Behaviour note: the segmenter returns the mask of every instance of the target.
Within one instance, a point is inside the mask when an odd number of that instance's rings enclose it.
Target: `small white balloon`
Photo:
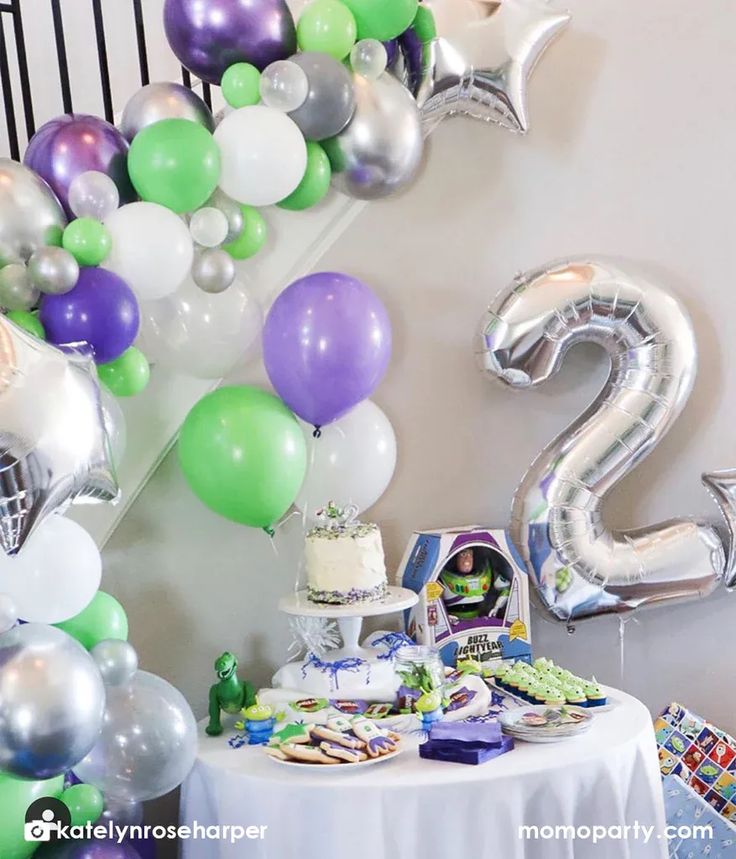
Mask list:
[[[69,185],[68,200],[69,207],[77,217],[89,217],[102,221],[119,207],[119,193],[115,182],[107,175],[98,171],[87,171],[78,175]]]
[[[184,221],[170,210],[158,204],[147,202],[134,202],[117,209],[104,221],[112,241],[111,251],[103,263],[103,267],[119,275],[142,301],[155,300],[175,292],[188,276],[193,261],[193,244],[191,236]]]
[[[196,243],[203,247],[212,248],[219,246],[226,240],[229,230],[228,219],[224,213],[215,207],[205,207],[195,211],[191,217],[189,227],[191,236]]]
[[[332,499],[339,507],[355,505],[360,513],[369,508],[383,495],[391,480],[395,469],[397,452],[396,437],[391,424],[384,412],[373,401],[365,400],[342,418],[321,428],[321,436],[317,439],[313,438],[314,427],[300,421],[308,448],[307,473],[295,504],[310,520],[314,520],[316,512]]]
[[[278,60],[267,66],[261,74],[260,83],[260,93],[263,103],[268,106],[284,112],[289,112],[297,109],[305,102],[309,89],[309,83],[305,72],[299,65],[288,60]]]
[[[386,69],[388,58],[385,46],[379,41],[375,39],[363,39],[356,43],[351,51],[350,58],[351,67],[355,73],[370,79],[377,79]]]
[[[15,626],[19,617],[16,603],[10,595],[4,593],[0,593],[0,634],[6,632]]]
[[[30,310],[36,305],[40,297],[40,292],[32,283],[25,264],[20,262],[9,264],[0,269],[0,306],[8,310]]]
[[[303,178],[307,164],[307,148],[303,135],[294,121],[284,113],[264,105],[253,105],[238,109],[226,116],[216,130],[214,136],[220,149],[222,166],[219,186],[228,195],[240,203],[255,206],[267,206],[281,201],[295,190]]]
[[[58,515],[53,515],[40,524],[17,555],[12,557],[0,552],[0,591],[7,594],[15,601],[20,618],[30,622],[53,624],[69,619],[82,611],[91,601],[99,588],[102,566],[100,554],[91,536],[75,522]]]

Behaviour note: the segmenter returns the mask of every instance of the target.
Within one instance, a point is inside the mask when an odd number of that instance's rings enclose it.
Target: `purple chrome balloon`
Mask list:
[[[44,124],[31,139],[24,157],[24,164],[33,170],[49,184],[62,204],[68,217],[74,218],[68,204],[68,193],[71,182],[80,174],[92,170],[104,173],[114,180],[118,188],[121,205],[137,199],[127,172],[128,143],[119,131],[109,123],[97,117],[83,114],[71,114],[61,116]]]
[[[299,417],[317,427],[334,422],[371,394],[385,373],[391,353],[391,326],[386,309],[376,295],[361,281],[341,273],[328,272],[309,275],[294,282],[279,295],[268,314],[263,331],[264,360],[268,375],[277,393]]]
[[[202,80],[219,85],[222,75],[229,66],[238,62],[249,62],[261,70],[274,61],[287,58],[296,51],[296,35],[294,21],[285,0],[166,0],[164,8],[164,23],[166,35],[173,52],[184,66]]]
[[[114,360],[133,344],[139,329],[139,309],[134,293],[119,276],[102,268],[85,267],[81,269],[77,283],[71,291],[62,295],[44,295],[41,302],[39,317],[44,328],[49,342],[58,346],[73,343],[86,342],[93,348],[95,360],[98,364]]]

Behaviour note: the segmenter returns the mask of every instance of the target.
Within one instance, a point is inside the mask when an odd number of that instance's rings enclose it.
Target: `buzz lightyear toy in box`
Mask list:
[[[500,659],[522,659],[531,657],[529,593],[528,579],[519,556],[505,531],[474,526],[414,532],[401,563],[402,585],[420,596],[417,605],[407,613],[407,633],[418,642],[437,647],[445,664],[454,666],[459,659],[476,659],[483,663],[491,663]]]

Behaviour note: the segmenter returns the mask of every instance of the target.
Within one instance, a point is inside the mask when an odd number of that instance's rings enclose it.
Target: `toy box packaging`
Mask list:
[[[471,526],[457,528],[415,532],[410,541],[401,564],[402,585],[419,594],[418,604],[406,614],[406,632],[419,643],[438,647],[445,665],[454,666],[458,660],[473,659],[486,663],[512,658],[529,659],[531,655],[529,593],[528,578],[520,558],[505,531]]]

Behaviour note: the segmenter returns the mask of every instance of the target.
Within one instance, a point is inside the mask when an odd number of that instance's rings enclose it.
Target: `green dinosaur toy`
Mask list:
[[[237,673],[238,663],[236,657],[228,652],[224,652],[215,662],[215,670],[219,679],[217,683],[211,686],[209,696],[209,723],[206,728],[206,733],[210,736],[219,736],[223,730],[221,722],[221,711],[230,714],[237,714],[243,709],[256,703],[255,689],[251,683],[238,679]]]

